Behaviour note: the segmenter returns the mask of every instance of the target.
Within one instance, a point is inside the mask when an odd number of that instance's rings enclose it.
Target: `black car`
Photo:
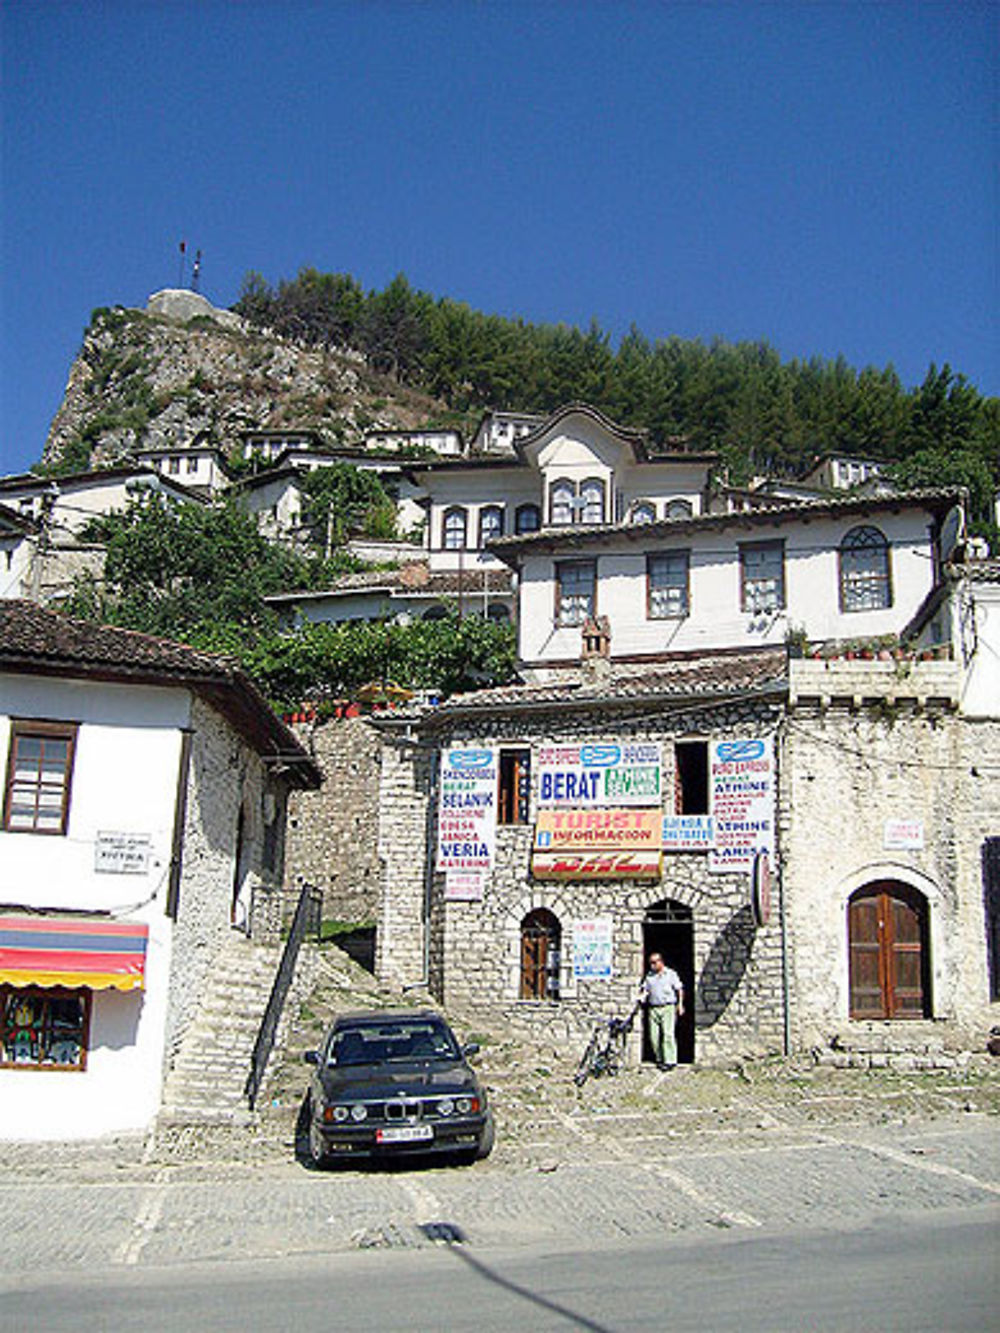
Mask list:
[[[337,1159],[408,1153],[447,1153],[473,1160],[485,1158],[493,1148],[494,1125],[486,1094],[465,1058],[478,1052],[478,1045],[459,1046],[448,1024],[432,1010],[352,1013],[337,1019],[319,1051],[307,1051],[304,1060],[315,1066],[308,1095],[309,1151],[313,1162],[319,1167]]]

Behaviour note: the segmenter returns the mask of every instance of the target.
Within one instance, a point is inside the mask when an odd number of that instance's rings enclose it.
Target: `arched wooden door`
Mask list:
[[[851,897],[848,909],[848,929],[851,1017],[857,1019],[918,1019],[930,1016],[929,951],[927,902],[920,893],[896,881],[880,881],[864,887]]]
[[[522,999],[559,999],[559,983],[561,928],[557,917],[549,909],[539,908],[529,913],[521,922],[521,976],[520,995]]]

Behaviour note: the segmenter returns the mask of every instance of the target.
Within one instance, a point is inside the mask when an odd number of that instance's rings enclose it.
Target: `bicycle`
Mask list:
[[[638,1000],[626,1018],[611,1016],[601,1020],[595,1026],[574,1076],[574,1082],[578,1087],[583,1085],[588,1077],[613,1076],[618,1074],[624,1062],[627,1038],[633,1027],[636,1015],[642,1004]]]

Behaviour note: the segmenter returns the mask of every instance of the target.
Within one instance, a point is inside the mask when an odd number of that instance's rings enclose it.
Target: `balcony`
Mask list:
[[[921,709],[930,706],[952,710],[959,706],[963,670],[958,663],[948,660],[926,660],[914,657],[895,657],[888,660],[844,657],[794,659],[789,661],[789,702],[791,706],[812,705],[826,708],[834,704],[856,708],[877,703],[892,705],[903,704]]]

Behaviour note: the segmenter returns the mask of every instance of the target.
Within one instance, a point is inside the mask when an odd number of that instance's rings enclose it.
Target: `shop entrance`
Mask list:
[[[643,924],[643,976],[647,970],[649,953],[660,952],[666,965],[678,973],[684,988],[685,1012],[678,1020],[676,1031],[679,1063],[693,1063],[695,1054],[694,992],[694,926],[692,908],[674,900],[664,899],[650,906],[646,913]],[[651,1062],[653,1058],[647,1032],[643,1029],[642,1062]]]

